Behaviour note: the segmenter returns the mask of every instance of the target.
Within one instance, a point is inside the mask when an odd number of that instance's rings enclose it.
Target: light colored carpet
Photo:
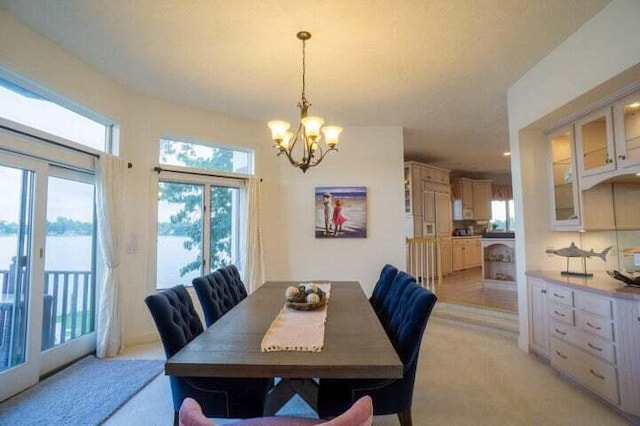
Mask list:
[[[163,363],[157,360],[102,360],[91,356],[87,356],[18,395],[0,404],[0,425],[74,425],[96,425],[100,424],[161,372]]]
[[[627,425],[626,421],[598,399],[561,379],[553,369],[536,358],[519,350],[514,339],[445,323],[432,318],[427,327],[422,345],[413,404],[414,425],[559,425]],[[169,381],[161,375],[135,396],[105,423],[110,426],[147,425],[170,425],[173,419]],[[379,416],[374,419],[374,426],[395,426],[399,424],[396,416]],[[286,408],[287,414],[296,410],[305,415],[307,408],[302,401],[295,400]],[[224,424],[230,421],[219,421]]]

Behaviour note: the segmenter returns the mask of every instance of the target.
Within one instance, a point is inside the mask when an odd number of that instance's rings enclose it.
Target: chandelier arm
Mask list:
[[[309,165],[309,167],[313,167],[319,164],[329,152],[334,151],[338,152],[338,149],[336,148],[330,148],[326,150],[318,160],[313,163]]]

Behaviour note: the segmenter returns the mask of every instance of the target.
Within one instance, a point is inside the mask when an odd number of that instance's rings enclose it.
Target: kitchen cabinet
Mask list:
[[[479,237],[461,237],[461,238],[452,238],[452,270],[455,271],[481,266],[481,245]]]
[[[575,128],[576,142],[576,157],[579,168],[580,186],[582,190],[589,189],[600,183],[621,176],[636,174],[640,172],[640,92],[636,92],[619,100],[572,123]]]
[[[615,170],[616,166],[614,159],[615,155],[611,107],[608,107],[588,115],[575,123],[577,158],[581,177],[585,177],[608,172]]]
[[[406,237],[420,237],[451,236],[452,223],[451,219],[450,184],[449,171],[447,170],[412,161],[405,163],[405,219]]]
[[[491,220],[492,216],[491,206],[492,196],[492,186],[491,181],[481,180],[475,180],[472,182],[473,202],[473,220]]]
[[[549,343],[547,317],[547,285],[545,281],[537,278],[528,277],[529,321],[529,344],[532,350],[545,358],[549,358]]]
[[[466,178],[458,178],[453,181],[454,192],[453,209],[453,220],[491,220],[491,206],[492,196],[491,181],[487,180],[474,180]]]
[[[614,135],[616,155],[615,160],[618,167],[623,169],[635,166],[640,166],[640,92],[635,93],[620,100],[613,105],[614,127]]]
[[[562,277],[556,272],[529,272],[527,282],[529,302],[529,348],[550,361],[551,366],[625,413],[640,417],[640,292],[632,289],[626,293],[623,285],[603,274],[595,277],[586,283],[584,279]]]
[[[449,274],[453,271],[452,258],[452,237],[440,237],[440,259],[443,276]]]
[[[570,229],[579,229],[581,225],[579,214],[579,197],[577,181],[574,175],[576,169],[573,127],[569,126],[551,133],[548,138],[551,191],[551,225],[555,230]]]

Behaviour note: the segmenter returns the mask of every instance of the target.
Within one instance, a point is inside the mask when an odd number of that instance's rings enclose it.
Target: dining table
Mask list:
[[[327,310],[324,334],[324,344],[319,352],[310,352],[290,350],[285,351],[265,352],[261,351],[261,343],[270,325],[285,305],[285,292],[288,287],[300,285],[300,281],[270,281],[265,283],[170,358],[165,365],[165,374],[170,376],[207,377],[276,378],[276,385],[271,391],[267,400],[265,415],[273,415],[295,394],[299,395],[317,412],[317,395],[318,379],[331,378],[393,379],[403,377],[403,365],[359,283],[355,281],[332,281],[320,280],[313,283],[330,283],[330,295],[327,302]]]

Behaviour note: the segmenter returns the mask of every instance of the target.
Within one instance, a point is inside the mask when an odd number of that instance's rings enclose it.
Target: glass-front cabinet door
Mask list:
[[[640,165],[640,91],[621,100],[614,105],[615,141],[618,167],[623,168]]]
[[[550,174],[550,180],[552,184],[551,221],[553,229],[579,229],[580,225],[579,204],[577,182],[577,178],[575,174],[576,168],[574,140],[574,135],[571,127],[567,127],[552,133],[549,136]]]
[[[576,138],[576,147],[578,164],[580,168],[580,176],[589,176],[615,170],[615,155],[612,122],[611,108],[605,108],[605,109],[597,111],[576,122],[575,126]]]

